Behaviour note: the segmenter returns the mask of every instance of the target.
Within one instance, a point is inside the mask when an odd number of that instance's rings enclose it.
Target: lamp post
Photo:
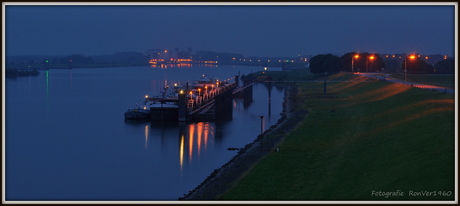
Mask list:
[[[214,88],[214,84],[212,84],[211,87],[212,87],[211,92],[211,96],[214,96],[215,92]]]
[[[354,61],[355,57],[357,60],[359,57],[359,55],[357,54],[353,56],[352,57],[352,72],[354,72]]]
[[[405,73],[405,83],[407,83],[407,60],[410,59],[415,59],[415,55],[411,55],[407,58],[406,58],[404,62],[405,62],[405,71],[404,69]]]
[[[368,72],[368,59],[373,60],[374,60],[375,57],[373,55],[371,56],[367,59],[366,60],[366,72]]]
[[[264,116],[260,116],[261,122],[261,135],[263,132],[263,120]]]

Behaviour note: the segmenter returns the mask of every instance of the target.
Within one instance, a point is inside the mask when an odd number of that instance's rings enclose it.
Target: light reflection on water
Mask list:
[[[147,94],[154,94],[166,83],[184,82],[203,73],[212,76],[231,77],[240,71],[243,75],[258,68],[220,67],[178,68],[166,69],[145,67],[56,70],[42,71],[38,77],[28,77],[6,80],[6,156],[6,200],[175,200],[201,183],[208,175],[231,159],[238,152],[226,150],[230,147],[240,148],[253,141],[260,132],[260,114],[265,116],[263,126],[267,128],[278,120],[284,90],[273,85],[255,84],[249,98],[235,97],[233,104],[233,120],[224,122],[165,123],[125,121],[122,116],[124,112]]]
[[[216,124],[212,122],[205,122],[187,123],[183,122],[177,123],[170,123],[172,122],[164,123],[152,122],[140,123],[133,121],[127,121],[127,124],[137,125],[136,124],[144,125],[145,149],[161,150],[162,145],[174,145],[169,143],[178,140],[177,149],[179,161],[177,161],[180,166],[181,174],[185,163],[186,164],[191,165],[195,159],[199,159],[201,155],[207,151],[208,147],[213,147],[215,142],[215,130]],[[161,140],[161,144],[155,145],[156,140]],[[178,139],[174,138],[173,134],[177,134]]]

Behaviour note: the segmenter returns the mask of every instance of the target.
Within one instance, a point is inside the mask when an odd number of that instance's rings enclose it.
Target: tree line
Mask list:
[[[454,59],[443,59],[438,61],[433,65],[432,65],[418,55],[404,55],[404,58],[396,60],[396,61],[386,57],[382,58],[380,54],[349,52],[340,57],[332,54],[318,54],[310,59],[309,67],[311,73],[319,75],[328,75],[343,72],[404,72],[407,68],[407,73],[412,74],[454,74]],[[385,68],[386,64],[393,64],[391,69]]]

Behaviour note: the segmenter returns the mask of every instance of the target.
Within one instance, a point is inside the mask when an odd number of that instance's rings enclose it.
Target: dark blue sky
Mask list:
[[[269,57],[305,55],[313,55],[324,53],[342,54],[353,51],[362,52],[395,53],[446,54],[452,56],[455,48],[455,5],[403,6],[345,6],[341,5],[305,6],[195,6],[130,6],[126,5],[116,6],[75,6],[70,5],[50,6],[11,5],[6,4],[5,25],[6,55],[59,55],[82,54],[88,55],[109,54],[122,51],[139,51],[144,52],[150,49],[173,49],[177,47],[184,51],[190,46],[194,52],[199,50],[240,53],[245,56],[265,56]]]

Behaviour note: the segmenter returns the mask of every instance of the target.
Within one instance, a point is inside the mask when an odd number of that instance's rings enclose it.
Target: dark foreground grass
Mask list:
[[[400,86],[390,83],[378,82],[344,83],[328,83],[328,94],[323,94],[323,83],[300,83],[300,91],[297,98],[301,104],[299,110],[309,109],[310,113],[297,129],[289,134],[279,146],[279,152],[274,151],[258,163],[228,191],[217,198],[221,200],[454,200],[454,150],[454,97],[447,94]]]

